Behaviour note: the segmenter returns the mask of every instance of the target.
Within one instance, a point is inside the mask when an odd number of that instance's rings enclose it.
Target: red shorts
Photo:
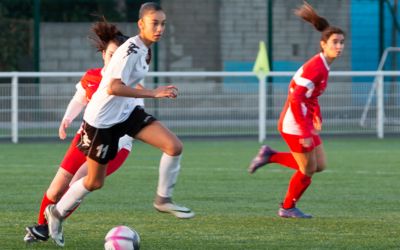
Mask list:
[[[288,134],[281,132],[281,135],[289,147],[291,151],[291,152],[302,153],[309,152],[313,150],[316,147],[322,144],[322,141],[319,135],[312,135],[312,145],[309,147],[304,147],[300,142],[301,137],[297,135]]]
[[[60,165],[60,167],[64,169],[70,173],[70,174],[75,175],[75,174],[82,165],[82,164],[86,162],[86,157],[83,152],[82,152],[78,149],[77,145],[79,142],[81,137],[81,133],[77,133],[73,139],[68,150],[65,155]]]

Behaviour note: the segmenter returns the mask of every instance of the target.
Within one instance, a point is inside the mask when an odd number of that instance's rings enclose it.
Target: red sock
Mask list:
[[[287,152],[278,152],[276,153],[271,155],[269,162],[273,163],[277,163],[290,168],[297,170],[299,170],[299,167],[296,161],[291,153]]]
[[[113,173],[122,166],[122,165],[128,156],[130,152],[130,151],[124,148],[122,148],[117,154],[115,158],[109,162],[109,164],[107,168],[107,176]]]
[[[46,193],[45,193],[42,199],[42,200],[39,212],[38,219],[38,225],[47,224],[47,220],[46,220],[44,215],[44,211],[48,205],[54,204],[56,203],[48,198]]]
[[[297,171],[292,177],[290,181],[287,193],[283,203],[282,206],[285,209],[287,209],[295,207],[295,203],[299,200],[304,192],[308,187],[311,183],[311,177],[305,175],[299,171]]]

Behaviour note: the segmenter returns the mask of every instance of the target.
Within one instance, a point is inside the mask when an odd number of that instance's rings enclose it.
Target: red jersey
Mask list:
[[[278,131],[288,134],[298,135],[304,138],[311,137],[313,129],[313,120],[316,115],[322,122],[318,98],[325,90],[327,86],[327,84],[329,69],[328,63],[322,53],[319,53],[306,62],[296,73],[292,79],[289,85],[288,97],[281,114],[278,125]]]
[[[102,79],[102,73],[101,75],[102,68],[97,68],[93,69],[89,69],[81,79],[80,82],[82,86],[86,93],[86,98],[89,102],[96,89],[97,90]]]

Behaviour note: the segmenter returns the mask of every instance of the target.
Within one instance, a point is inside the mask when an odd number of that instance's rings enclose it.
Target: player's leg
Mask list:
[[[125,135],[119,139],[118,148],[118,152],[115,158],[110,161],[107,168],[107,171],[106,176],[110,175],[120,168],[125,161],[129,155],[132,149],[133,145],[133,138],[129,136]],[[71,186],[71,184],[87,175],[87,166],[86,161],[79,169],[73,177],[70,183]]]
[[[315,172],[316,168],[316,163],[315,150],[310,152],[301,153],[293,152],[294,157],[297,161],[299,166],[299,170],[294,173],[289,183],[288,189],[286,195],[284,199],[281,207],[278,212],[279,216],[287,218],[311,218],[312,216],[304,213],[296,207],[296,204],[300,199],[303,194],[307,189],[311,183],[311,175]]]
[[[45,211],[45,215],[49,225],[49,234],[58,246],[64,246],[64,240],[62,226],[62,222],[66,215],[81,203],[85,196],[91,192],[102,187],[105,179],[107,165],[110,159],[114,158],[118,148],[118,141],[113,139],[112,129],[98,129],[87,124],[85,124],[81,142],[79,143],[79,147],[87,156],[88,173],[86,177],[82,178],[74,183],[63,196],[57,204],[48,206]]]
[[[316,172],[317,164],[316,153],[314,148],[312,151],[300,153],[296,152],[291,152],[299,167],[298,170],[304,174],[309,176],[312,177],[312,175]]]
[[[79,169],[73,177],[70,182],[69,185],[70,186],[77,181],[82,178],[86,176],[87,176],[88,171],[87,162],[85,162]]]
[[[258,153],[252,160],[248,168],[248,172],[251,174],[255,172],[258,169],[267,164],[272,163],[276,163],[281,165],[298,171],[299,167],[296,160],[293,156],[291,152],[279,152],[266,145],[263,145],[260,149]]]
[[[142,129],[135,137],[163,151],[163,154],[160,161],[159,172],[159,177],[157,190],[157,194],[155,199],[154,206],[158,211],[171,213],[172,214],[179,218],[192,218],[195,214],[188,208],[180,206],[173,203],[172,200],[173,189],[180,171],[180,164],[183,147],[183,145],[179,138],[161,123],[159,121],[155,121]]]
[[[64,246],[64,239],[62,227],[62,222],[66,216],[78,206],[89,193],[97,189],[99,189],[103,186],[106,173],[107,164],[101,164],[87,157],[88,175],[75,182],[68,190],[57,204],[48,206],[45,211],[45,215],[49,225],[49,233],[51,237],[55,242],[58,246]]]
[[[300,199],[303,194],[307,189],[311,183],[311,179],[312,175],[316,172],[317,166],[317,160],[315,147],[315,143],[314,139],[311,147],[305,148],[300,142],[300,137],[295,135],[282,134],[284,139],[288,145],[292,153],[293,157],[296,161],[298,166],[298,170],[294,173],[289,183],[289,186],[281,208],[279,210],[278,214],[282,217],[309,218],[312,216],[302,213],[297,207],[296,209],[296,204]]]
[[[106,176],[110,175],[120,168],[124,162],[127,158],[132,148],[132,137],[126,135],[126,136],[120,138],[118,148],[119,146],[119,150],[115,158],[109,162],[107,169]],[[74,183],[88,174],[88,169],[87,162],[86,162],[82,164],[82,165],[72,178],[69,185],[70,186]],[[63,219],[67,218],[78,208],[80,204],[77,204],[76,206],[67,213]],[[39,225],[34,227],[34,229],[42,228],[43,227]],[[48,228],[46,224],[46,227],[41,230],[46,230],[48,236]]]
[[[46,192],[46,197],[43,199],[40,211],[39,212],[38,224],[47,224],[43,215],[44,209],[50,204],[47,204],[46,200],[52,203],[58,202],[58,201],[68,188],[71,180],[82,164],[86,161],[86,156],[76,147],[81,137],[81,134],[76,134],[69,147],[60,165],[60,167],[57,173]]]
[[[251,174],[253,173],[259,168],[271,162],[270,160],[272,155],[276,154],[277,152],[267,145],[262,145],[257,154],[252,160],[248,168],[248,172]]]
[[[86,161],[86,157],[82,152],[78,150],[76,146],[80,139],[80,134],[76,134],[71,143],[62,161],[58,170],[49,187],[45,193],[42,199],[39,211],[37,225],[29,226],[25,228],[27,232],[26,236],[24,237],[24,241],[28,242],[45,241],[48,239],[48,229],[47,222],[44,215],[44,211],[47,206],[56,203],[66,191],[73,176],[82,164],[82,163]]]
[[[24,236],[24,241],[30,243],[38,241],[45,241],[49,238],[48,231],[47,220],[45,219],[44,212],[45,208],[50,205],[55,204],[61,196],[61,192],[64,192],[67,188],[69,183],[72,178],[71,174],[62,168],[59,168],[57,173],[43,197],[40,207],[38,219],[38,225],[29,226],[25,228],[27,233],[25,237]]]
[[[296,160],[291,152],[278,152],[274,150],[270,147],[264,144],[260,149],[258,153],[253,159],[250,164],[248,168],[249,173],[253,173],[259,168],[267,164],[272,163],[276,163],[281,165],[295,170],[299,170],[299,166]],[[281,133],[281,135],[288,144],[298,144],[297,139],[298,141],[298,136],[288,135],[290,134]]]
[[[112,174],[120,168],[123,164],[129,155],[132,149],[133,142],[133,138],[127,135],[125,135],[119,139],[118,146],[118,152],[115,158],[110,161],[107,168],[107,172],[106,175],[108,176]]]
[[[317,167],[316,172],[320,172],[324,171],[327,167],[327,159],[324,147],[323,146],[322,141],[319,137],[315,139],[316,143],[315,152],[317,160]]]
[[[152,123],[146,126],[138,132],[135,136],[135,138],[139,139],[146,143],[158,148],[165,153],[171,156],[181,156],[183,149],[183,145],[179,138],[159,121],[153,121]]]

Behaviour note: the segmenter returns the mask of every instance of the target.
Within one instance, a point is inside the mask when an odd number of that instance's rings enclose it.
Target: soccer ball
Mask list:
[[[119,226],[117,226],[113,228],[106,234],[105,239],[105,245],[104,243],[105,250],[138,250],[140,247],[140,238],[138,233],[133,229],[123,225]]]

